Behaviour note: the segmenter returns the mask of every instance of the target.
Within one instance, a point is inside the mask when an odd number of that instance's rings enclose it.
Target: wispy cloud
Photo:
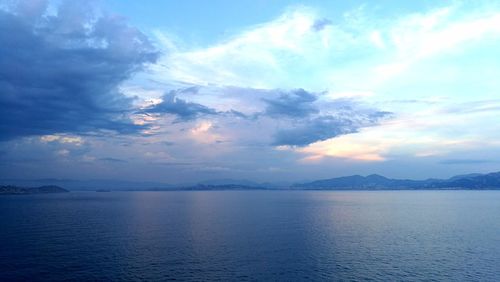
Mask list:
[[[350,41],[350,35],[330,24],[329,20],[322,18],[318,18],[314,10],[303,7],[299,9],[291,9],[274,21],[252,27],[224,42],[210,47],[196,50],[183,50],[177,47],[173,48],[171,41],[164,45],[165,50],[170,53],[162,59],[162,64],[157,67],[159,79],[180,81],[202,85],[233,85],[241,87],[266,88],[290,88],[292,82],[296,80],[295,88],[303,87],[310,88],[310,84],[301,83],[307,79],[299,79],[295,76],[290,78],[291,73],[307,73],[322,65],[321,70],[328,64],[328,53],[333,52],[340,47],[338,43],[345,41]],[[332,40],[338,40],[336,44],[332,44]],[[303,64],[308,64],[308,72]],[[161,32],[159,37],[166,38]],[[160,66],[169,66],[164,68]]]
[[[368,11],[364,13],[346,13],[344,17],[333,23],[314,9],[301,6],[290,9],[275,20],[252,27],[219,44],[193,50],[184,50],[179,47],[172,47],[171,41],[164,45],[164,49],[171,52],[161,60],[167,68],[158,68],[158,76],[165,80],[174,80],[203,85],[213,84],[268,88],[307,88],[315,91],[352,84],[360,80],[372,87],[377,86],[409,69],[420,61],[451,52],[460,51],[474,43],[489,38],[497,38],[500,34],[500,14],[495,9],[479,8],[468,10],[467,5],[455,4],[419,13],[401,15],[392,19],[380,18]]]

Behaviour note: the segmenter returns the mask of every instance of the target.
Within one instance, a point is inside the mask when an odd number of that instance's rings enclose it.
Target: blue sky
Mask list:
[[[498,171],[500,155],[500,108],[498,52],[500,48],[500,3],[493,1],[414,1],[410,4],[400,1],[195,1],[40,1],[0,1],[0,39],[7,44],[0,47],[0,108],[0,178],[54,178],[148,180],[176,183],[222,178],[239,178],[260,181],[296,181],[345,175],[377,173],[392,177],[411,178],[444,177],[462,173]]]

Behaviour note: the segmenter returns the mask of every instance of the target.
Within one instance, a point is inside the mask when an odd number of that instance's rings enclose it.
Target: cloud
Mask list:
[[[279,146],[285,145],[298,146],[305,146],[316,142],[325,140],[343,135],[357,132],[361,128],[377,125],[379,121],[392,115],[392,113],[378,110],[365,106],[353,99],[334,99],[327,102],[323,101],[319,101],[316,95],[301,89],[297,89],[286,92],[277,90],[274,94],[278,97],[262,99],[266,104],[266,108],[263,114],[274,119],[281,124],[285,123],[287,125],[281,127],[273,134],[274,138],[272,145]]]
[[[219,43],[206,48],[192,49],[185,49],[172,43],[165,34],[157,31],[157,36],[168,54],[161,59],[161,64],[156,65],[157,79],[163,81],[179,81],[201,85],[218,85],[272,89],[277,88],[295,88],[302,87],[310,89],[320,80],[324,83],[325,74],[323,70],[332,64],[339,51],[352,42],[354,37],[339,27],[333,25],[327,20],[319,16],[313,9],[301,6],[287,11],[275,20],[254,26],[241,32],[235,36]]]
[[[330,90],[349,92],[360,85],[360,80],[365,90],[383,91],[383,87],[390,83],[399,82],[398,78],[412,76],[414,69],[437,59],[466,52],[497,39],[500,34],[500,16],[498,5],[493,3],[465,3],[458,1],[447,6],[441,5],[418,12],[406,13],[380,14],[380,9],[372,5],[366,5],[345,13],[331,22],[323,17],[326,12],[299,5],[288,9],[276,19],[244,29],[227,39],[203,48],[185,48],[180,44],[173,44],[167,35],[157,32],[160,43],[169,53],[156,68],[158,79],[165,81],[180,81],[203,85],[230,85],[243,87],[276,88],[290,89],[299,87],[315,91]],[[447,74],[432,68],[421,75],[443,76]],[[494,51],[496,47],[489,46]]]
[[[149,115],[159,115],[151,119],[151,125],[162,127],[168,119],[162,118],[164,114],[175,115],[174,123],[169,127],[168,132],[177,132],[176,137],[172,136],[178,144],[182,138],[205,144],[224,143],[226,148],[232,146],[249,146],[250,144],[262,146],[305,146],[320,141],[356,132],[361,128],[375,126],[381,121],[392,116],[389,112],[382,111],[353,99],[337,99],[325,101],[317,98],[324,93],[317,94],[301,89],[288,90],[278,89],[264,90],[260,89],[210,86],[212,87],[197,86],[195,91],[183,89],[173,90],[164,95],[158,103],[145,108],[143,112]],[[189,102],[178,97],[179,94],[190,98]],[[191,122],[182,126],[178,124],[182,122]],[[237,99],[238,103],[233,103],[233,99]],[[228,105],[235,108],[228,109]],[[215,107],[206,106],[211,104]]]
[[[273,145],[279,146],[283,145],[300,146],[305,146],[316,142],[325,140],[342,135],[358,132],[360,128],[377,125],[380,120],[391,114],[387,112],[376,111],[367,115],[360,114],[356,115],[345,115],[339,116],[329,115],[319,116],[311,119],[307,119],[290,128],[278,130],[274,135],[275,139]]]
[[[68,143],[77,145],[81,145],[84,144],[84,140],[80,137],[78,136],[70,136],[52,135],[45,135],[40,137],[40,141],[41,141],[45,143],[56,142],[56,141],[62,144]]]
[[[263,100],[267,105],[265,112],[268,116],[275,117],[306,117],[319,112],[318,110],[312,103],[317,100],[316,96],[302,89],[298,89],[283,93],[284,92],[280,93],[278,97],[273,99],[265,98]]]
[[[161,98],[160,102],[145,108],[143,112],[149,115],[156,115],[151,120],[152,127],[158,126],[162,127],[170,120],[163,118],[164,114],[175,116],[174,122],[169,128],[168,132],[179,132],[175,138],[186,138],[201,143],[224,143],[236,145],[261,144],[261,146],[279,146],[283,145],[300,146],[305,146],[312,143],[356,132],[361,128],[375,126],[378,122],[391,116],[389,112],[382,111],[353,99],[337,99],[324,101],[317,98],[323,94],[315,94],[302,89],[287,90],[279,89],[264,90],[260,89],[210,86],[212,87],[197,86],[195,91],[183,89],[169,91]],[[179,98],[179,94],[188,97],[189,101]],[[202,119],[198,122],[179,125],[179,123],[196,121]],[[233,99],[237,99],[238,103],[233,103]],[[260,133],[255,134],[256,130]]]
[[[131,109],[131,99],[126,97],[118,90],[118,86],[134,73],[142,69],[144,64],[154,62],[158,55],[144,34],[126,24],[121,18],[114,16],[97,16],[86,1],[63,1],[55,12],[49,12],[44,1],[21,1],[20,4],[0,11],[0,71],[0,124],[1,140],[7,140],[30,135],[48,135],[60,133],[70,133],[77,134],[108,130],[124,133],[137,132],[141,127],[132,123],[128,116]]]
[[[162,96],[162,101],[159,103],[145,109],[144,112],[148,113],[161,114],[171,114],[176,116],[176,122],[189,121],[194,120],[202,116],[207,115],[215,115],[219,113],[216,110],[208,107],[201,104],[186,101],[176,96],[179,93],[185,92],[187,90],[173,90]]]

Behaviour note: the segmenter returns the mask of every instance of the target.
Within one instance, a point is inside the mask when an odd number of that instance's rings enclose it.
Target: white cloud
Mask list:
[[[72,144],[78,146],[79,146],[85,143],[84,142],[83,138],[79,136],[63,135],[44,135],[40,137],[40,141],[44,143],[56,142],[56,141],[62,144]]]
[[[329,63],[329,58],[349,44],[348,42],[355,40],[352,36],[336,26],[325,25],[320,29],[314,28],[316,23],[320,19],[314,10],[303,7],[288,11],[274,21],[255,26],[222,43],[205,48],[193,50],[180,50],[172,45],[172,41],[166,39],[164,34],[158,33],[159,40],[170,53],[163,58],[161,65],[169,66],[163,68],[158,65],[156,69],[165,80],[175,80],[202,85],[231,85],[243,87],[264,88],[287,88],[294,84],[298,87],[306,87],[305,83],[312,78],[312,73],[308,79],[300,78],[296,84],[297,75],[310,72],[317,73],[316,68],[322,72]]]
[[[331,90],[351,93],[361,82],[368,89],[378,88],[388,80],[394,79],[420,61],[449,52],[463,49],[466,43],[479,41],[488,37],[500,35],[500,13],[478,9],[464,12],[460,6],[453,5],[423,13],[406,15],[393,19],[377,19],[375,15],[370,15],[363,9],[356,9],[346,15],[335,24],[329,24],[318,30],[314,28],[315,23],[323,19],[315,9],[300,7],[289,10],[275,20],[252,27],[223,42],[205,48],[183,49],[178,46],[166,35],[158,31],[157,36],[167,53],[154,70],[159,80],[168,81],[176,81],[201,85],[228,85],[257,88],[303,88],[314,91]]]
[[[460,12],[454,6],[435,10],[424,14],[418,14],[405,17],[394,24],[394,26],[385,31],[393,48],[394,55],[392,59],[375,67],[375,73],[379,75],[378,78],[387,79],[399,74],[409,68],[413,64],[430,57],[446,53],[460,51],[466,48],[466,43],[472,43],[487,39],[488,37],[497,38],[500,36],[500,12],[472,11],[464,16],[457,18],[453,17]]]

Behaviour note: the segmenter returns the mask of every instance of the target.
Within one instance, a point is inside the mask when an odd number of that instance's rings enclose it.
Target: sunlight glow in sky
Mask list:
[[[345,175],[378,173],[390,177],[410,178],[443,177],[464,173],[498,171],[500,156],[500,57],[500,3],[493,1],[422,1],[418,4],[352,1],[236,1],[57,1],[1,1],[0,4],[0,107],[0,178],[47,178],[147,180],[176,183],[222,178],[248,179],[258,181],[297,181]]]

